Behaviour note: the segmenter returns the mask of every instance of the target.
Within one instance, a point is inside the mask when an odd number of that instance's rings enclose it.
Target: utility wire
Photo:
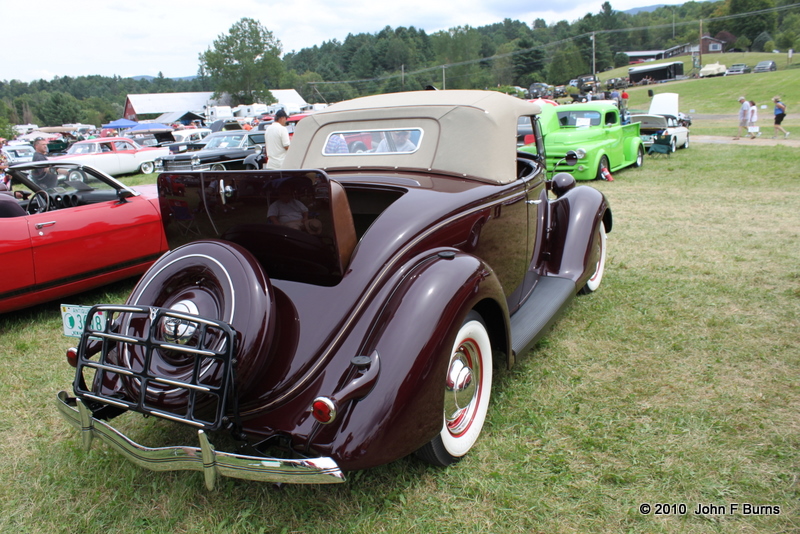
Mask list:
[[[403,73],[389,74],[376,77],[352,80],[332,81],[311,81],[306,83],[315,86],[320,85],[353,84],[384,81],[399,78],[403,76],[410,76],[450,68],[497,60],[533,51],[547,49],[580,39],[598,35],[645,30],[664,29],[700,24],[700,20],[695,20],[651,26],[592,31],[542,45],[513,51],[488,57],[438,65]],[[702,19],[703,22],[713,22],[733,19],[774,12],[800,7],[800,3],[790,4],[791,5],[780,6],[744,13],[715,17],[707,19]]]

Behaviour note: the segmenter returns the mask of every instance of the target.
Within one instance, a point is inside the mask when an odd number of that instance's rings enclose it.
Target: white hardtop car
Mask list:
[[[678,93],[660,93],[653,96],[648,114],[631,114],[630,118],[631,122],[639,122],[642,141],[645,146],[651,146],[658,135],[672,136],[670,143],[671,151],[675,152],[678,147],[689,148],[689,129],[680,124],[679,97]]]

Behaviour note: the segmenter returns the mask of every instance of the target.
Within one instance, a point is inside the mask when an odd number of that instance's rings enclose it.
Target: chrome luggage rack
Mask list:
[[[154,306],[95,305],[88,313],[78,347],[76,371],[73,387],[75,395],[91,405],[97,403],[183,423],[205,431],[213,431],[229,428],[231,423],[226,415],[229,401],[235,402],[235,358],[236,332],[226,323]],[[186,378],[166,378],[153,372],[151,366],[154,350],[173,355],[193,368]],[[186,396],[188,403],[174,412],[152,405],[152,397],[159,397],[148,389],[151,383],[162,392],[169,387],[171,392]],[[137,319],[151,321],[142,337],[120,333],[121,326]],[[127,364],[120,355],[133,349],[144,355],[141,365]],[[203,372],[215,364],[222,367],[214,373],[222,380],[202,382]],[[129,385],[123,388],[103,388],[104,384],[121,381]],[[107,319],[101,327],[96,326],[102,322],[93,320],[97,314],[106,314]],[[86,375],[92,373],[94,388],[87,387]],[[172,329],[172,341],[164,334]],[[213,347],[208,347],[209,339],[213,339]],[[103,389],[109,389],[114,393],[106,394]]]

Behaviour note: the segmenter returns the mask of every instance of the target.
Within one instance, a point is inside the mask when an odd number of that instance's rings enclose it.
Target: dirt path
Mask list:
[[[772,146],[783,145],[796,148],[800,148],[800,135],[796,136],[793,132],[788,139],[778,138],[780,139],[772,139],[771,135],[773,132],[772,128],[767,132],[762,132],[761,137],[751,139],[744,137],[736,140],[731,136],[720,136],[692,135],[690,132],[690,143],[721,144],[726,144],[737,143],[746,146]]]

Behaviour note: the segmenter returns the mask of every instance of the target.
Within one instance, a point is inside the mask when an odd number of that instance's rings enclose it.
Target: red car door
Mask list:
[[[149,261],[153,261],[161,252],[163,230],[158,212],[152,204],[141,196],[129,198],[126,202],[110,201],[37,214],[27,217],[31,235],[36,284],[50,286],[102,275]]]
[[[20,216],[0,219],[2,227],[2,239],[0,239],[0,263],[3,267],[3,273],[0,277],[0,302],[17,294],[23,289],[32,286],[34,282],[34,272],[30,237],[28,227],[27,217]]]

